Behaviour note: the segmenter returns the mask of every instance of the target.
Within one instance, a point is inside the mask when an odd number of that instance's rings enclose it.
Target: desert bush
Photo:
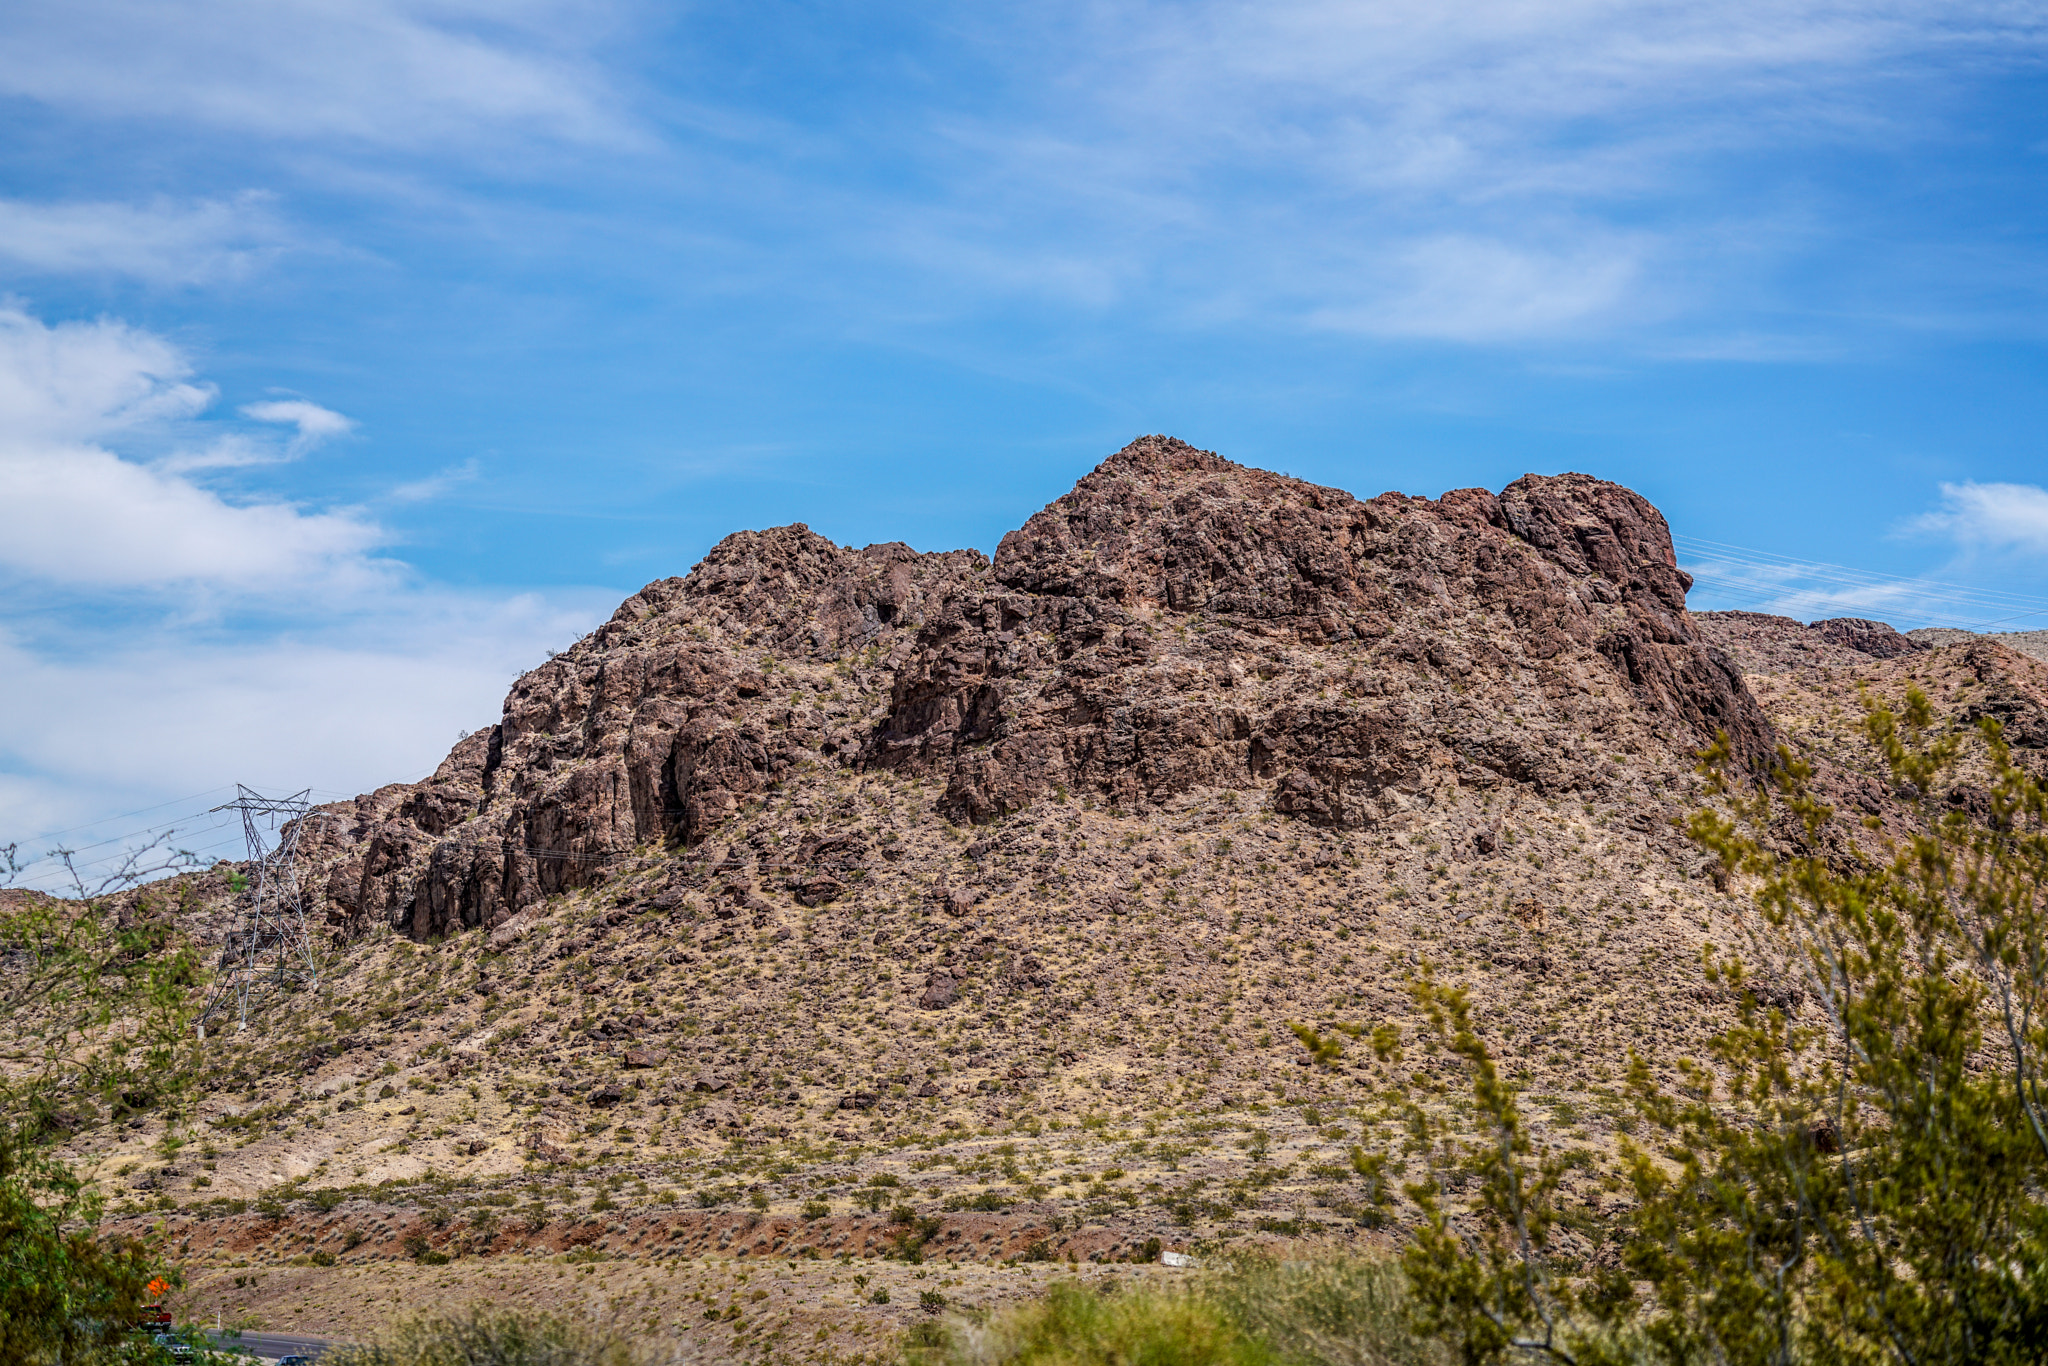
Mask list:
[[[630,1344],[612,1334],[552,1316],[474,1306],[460,1314],[426,1316],[401,1322],[379,1344],[331,1348],[321,1359],[324,1366],[637,1366]]]
[[[1054,1284],[1043,1298],[982,1326],[965,1325],[947,1336],[947,1359],[956,1366],[1279,1366],[1281,1358],[1269,1347],[1246,1332],[1221,1306],[1199,1293],[1184,1290],[1134,1291],[1105,1296],[1071,1281]]]
[[[1264,1344],[1293,1366],[1448,1366],[1452,1356],[1439,1342],[1413,1333],[1409,1320],[1412,1307],[1404,1274],[1398,1262],[1341,1257],[1286,1260],[1245,1254],[1206,1274],[1197,1291],[1224,1312],[1246,1335]]]

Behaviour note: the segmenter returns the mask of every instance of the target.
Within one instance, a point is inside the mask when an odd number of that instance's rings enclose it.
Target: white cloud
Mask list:
[[[274,258],[286,246],[288,235],[271,214],[268,196],[249,194],[227,201],[180,202],[160,200],[145,204],[94,202],[44,203],[0,199],[0,259],[19,272],[39,274],[111,273],[168,284],[208,283],[243,276]]]
[[[181,475],[198,471],[234,469],[277,464],[290,458],[288,448],[275,442],[256,440],[246,433],[232,432],[215,436],[202,446],[195,448],[182,447],[150,463],[150,468],[162,474]]]
[[[604,618],[618,595],[602,591],[490,598],[429,590],[391,596],[373,612],[345,622],[314,616],[295,623],[291,636],[242,636],[199,628],[169,627],[67,640],[61,649],[0,629],[0,676],[7,677],[9,706],[0,717],[0,843],[24,842],[24,854],[44,854],[54,841],[37,836],[239,781],[279,792],[310,786],[321,801],[425,776],[464,730],[493,724],[512,680]],[[133,833],[170,817],[158,811],[66,839],[71,846]],[[195,817],[216,795],[170,813]],[[229,830],[224,854],[238,856],[239,833]],[[101,858],[132,843],[116,839],[93,854]],[[181,844],[203,823],[186,823]]]
[[[178,475],[207,470],[221,470],[276,464],[296,459],[327,440],[354,431],[356,423],[343,415],[305,400],[273,400],[243,405],[238,412],[254,421],[293,427],[293,435],[282,443],[256,439],[247,433],[231,432],[215,435],[199,448],[181,448],[151,463],[150,468],[161,474]]]
[[[66,4],[0,6],[0,92],[75,111],[130,117],[174,118],[271,137],[339,139],[370,144],[432,147],[504,133],[536,134],[573,142],[624,142],[636,137],[590,51],[617,27],[612,6],[580,0],[351,0],[70,0]]]
[[[1941,484],[1941,507],[1914,520],[1915,529],[1951,537],[1965,551],[2015,551],[2048,556],[2048,490],[2036,485],[1998,482],[1967,482]]]
[[[210,385],[191,383],[191,363],[177,347],[160,337],[111,320],[48,326],[19,309],[0,306],[0,435],[11,444],[25,441],[86,440],[153,422],[196,415],[211,403],[216,393]]]
[[[511,679],[603,618],[621,594],[604,590],[499,596],[451,591],[376,553],[389,534],[363,512],[233,500],[188,478],[178,460],[216,469],[278,457],[277,444],[234,433],[200,445],[210,455],[144,463],[116,449],[191,430],[214,396],[178,349],[158,336],[111,320],[49,325],[16,309],[0,309],[0,586],[12,611],[0,624],[0,666],[9,705],[0,711],[0,845],[56,829],[236,781],[345,795],[431,770],[460,730],[492,722]],[[249,403],[243,417],[292,429],[291,443],[329,439],[353,429],[350,419],[303,398]]]
[[[190,362],[166,340],[113,321],[48,325],[18,310],[0,309],[0,570],[49,585],[71,588],[165,589],[176,586],[242,593],[358,591],[389,583],[399,567],[369,555],[386,537],[379,527],[351,511],[310,511],[282,502],[234,502],[185,478],[175,461],[153,467],[120,456],[99,439],[200,413],[214,397],[210,386],[192,383]],[[310,405],[290,404],[285,419],[324,434],[345,419]]]
[[[243,415],[257,421],[291,425],[297,430],[290,447],[293,454],[299,454],[331,438],[346,434],[354,429],[356,423],[343,415],[306,400],[270,400],[243,405],[240,410]]]
[[[377,526],[350,512],[309,512],[285,503],[232,503],[172,472],[133,463],[97,446],[51,443],[26,446],[0,445],[0,568],[64,587],[166,589],[182,585],[244,593],[282,593],[314,587],[363,591],[389,582],[397,568],[367,555],[386,538]]]

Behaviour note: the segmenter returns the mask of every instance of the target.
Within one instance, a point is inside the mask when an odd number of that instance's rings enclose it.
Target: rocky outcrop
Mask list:
[[[1930,649],[1927,643],[1901,634],[1885,623],[1855,618],[1829,619],[1806,624],[1789,617],[1745,611],[1717,611],[1692,614],[1696,634],[1729,654],[1744,671],[1772,672],[1815,666],[1828,668],[1866,666],[1873,660],[1893,659]]]
[[[1823,639],[1848,647],[1873,658],[1888,659],[1917,652],[1927,647],[1902,635],[1886,623],[1861,618],[1837,618],[1813,622],[1808,628]]]
[[[1639,495],[1585,476],[1524,477],[1499,496],[1467,489],[1434,501],[1391,494],[1368,500],[1231,463],[1167,438],[1147,438],[1119,453],[1001,543],[988,583],[958,594],[922,630],[894,678],[889,709],[862,756],[868,764],[945,778],[944,812],[981,821],[1076,788],[1128,805],[1199,787],[1272,788],[1274,809],[1317,824],[1360,827],[1420,800],[1444,782],[1525,782],[1553,791],[1606,783],[1595,745],[1657,743],[1655,729],[1694,746],[1724,729],[1753,767],[1767,763],[1768,729],[1730,662],[1691,634],[1667,526]],[[1531,685],[1550,703],[1533,716],[1522,699]]]
[[[1460,786],[1522,785],[1545,794],[1616,792],[1688,757],[1720,731],[1756,771],[1768,764],[1773,735],[1730,660],[1695,630],[1665,520],[1638,494],[1584,475],[1524,476],[1499,494],[1463,489],[1434,500],[1387,493],[1371,500],[1235,464],[1167,437],[1146,437],[1117,453],[1001,543],[993,563],[973,550],[921,555],[900,544],[844,549],[798,525],[728,536],[686,577],[649,584],[588,638],[516,682],[498,725],[464,740],[431,779],[323,808],[307,839],[337,932],[385,922],[419,939],[508,923],[525,905],[602,880],[637,851],[681,851],[680,872],[744,899],[770,879],[806,906],[835,901],[891,852],[829,827],[794,848],[706,843],[749,803],[811,771],[864,767],[932,781],[941,814],[973,823],[1072,795],[1132,810],[1196,789],[1228,789],[1308,825],[1357,829],[1396,819]],[[973,901],[938,889],[956,916]]]

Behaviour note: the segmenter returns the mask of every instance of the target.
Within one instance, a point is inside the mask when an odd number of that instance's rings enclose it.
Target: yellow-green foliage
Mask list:
[[[1340,1042],[1334,1038],[1321,1036],[1308,1026],[1297,1022],[1290,1022],[1289,1027],[1296,1037],[1309,1052],[1314,1062],[1324,1066],[1332,1065],[1343,1056],[1344,1050]]]
[[[1409,1304],[1402,1271],[1393,1263],[1342,1257],[1290,1260],[1248,1255],[1233,1258],[1184,1286],[1156,1289],[1095,1290],[1073,1282],[1057,1283],[1045,1297],[979,1330],[913,1333],[910,1348],[938,1347],[932,1354],[954,1366],[1448,1366],[1451,1357],[1439,1343],[1412,1335],[1407,1324]]]
[[[1280,1360],[1295,1366],[1446,1366],[1452,1358],[1443,1346],[1410,1331],[1407,1283],[1398,1263],[1343,1257],[1285,1260],[1261,1256],[1241,1256],[1206,1277],[1198,1290],[1249,1336],[1270,1348]]]
[[[1276,1366],[1280,1359],[1266,1345],[1244,1332],[1218,1304],[1201,1295],[1180,1291],[1131,1291],[1105,1295],[1069,1281],[1053,1285],[1043,1299],[956,1340],[952,1361],[975,1366]]]
[[[332,1348],[322,1359],[326,1366],[636,1366],[636,1357],[630,1346],[617,1337],[551,1316],[473,1306],[465,1313],[422,1317],[403,1322],[392,1331],[384,1345]]]

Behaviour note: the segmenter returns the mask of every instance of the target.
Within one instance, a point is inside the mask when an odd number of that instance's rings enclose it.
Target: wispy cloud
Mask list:
[[[401,503],[416,503],[429,501],[442,496],[454,488],[477,479],[480,474],[480,463],[472,457],[458,465],[438,472],[426,478],[399,484],[391,490],[388,496],[391,501]]]
[[[2014,551],[2032,555],[2048,555],[2048,490],[2036,485],[1998,482],[1942,483],[1940,507],[1913,520],[1912,529],[1949,537],[1964,551]]]
[[[260,136],[417,148],[520,135],[573,143],[626,144],[641,138],[592,53],[620,23],[621,8],[585,0],[362,0],[340,5],[313,0],[75,0],[63,5],[0,8],[0,91],[83,113],[129,117],[169,117]]]
[[[277,219],[270,196],[250,193],[227,200],[179,201],[160,199],[144,203],[0,201],[0,261],[18,275],[116,274],[159,284],[210,284],[245,276],[274,260],[291,243],[291,235]]]
[[[1478,342],[1556,335],[1597,323],[1624,301],[1640,267],[1631,244],[1616,242],[1564,250],[1548,250],[1459,235],[1447,235],[1394,249],[1375,296],[1343,307],[1314,309],[1309,321],[1333,329],[1381,335]]]
[[[904,252],[970,270],[978,259],[1005,262],[990,283],[1006,293],[1038,262],[1047,299],[1069,297],[1080,278],[1099,307],[1167,296],[1178,313],[1492,345],[1683,327],[1688,341],[1645,348],[1668,359],[1754,351],[1753,324],[1724,343],[1698,324],[1731,302],[1783,304],[1768,272],[1825,240],[1792,205],[1825,192],[1806,174],[1781,187],[1754,175],[1761,163],[1852,148],[1889,154],[1941,127],[1914,115],[1915,103],[1943,87],[2038,61],[2048,43],[2038,12],[1997,3],[1718,0],[1696,6],[1634,0],[1479,0],[1471,5],[1284,0],[1268,5],[1075,2],[961,21],[1008,60],[1019,102],[928,121],[958,157],[927,149],[958,194],[945,206],[899,204]],[[1771,349],[1811,352],[1780,305]],[[941,231],[958,243],[934,254],[928,240]]]
[[[362,4],[82,0],[0,14],[0,90],[79,117],[145,119],[317,148],[321,191],[405,199],[495,236],[630,239],[621,259],[672,260],[678,238],[722,255],[716,289],[792,287],[812,301],[840,301],[848,330],[915,329],[1025,299],[1092,315],[1133,306],[1180,324],[1266,326],[1501,347],[1620,335],[1662,360],[1828,351],[1820,299],[1791,300],[1785,267],[1829,250],[1826,176],[1772,167],[1847,150],[1884,156],[1946,130],[1927,110],[1988,75],[2039,61],[2048,41],[2037,7],[1994,0],[1598,0],[1351,3],[1347,0],[1053,0],[1032,7],[943,6],[877,32],[856,13],[808,13],[803,44],[778,43],[778,18],[738,26],[633,0],[366,0]],[[147,268],[146,252],[66,243],[147,238],[148,226],[65,235],[47,213],[22,250],[54,269],[96,258]],[[506,175],[577,177],[579,208],[494,195],[487,183]],[[661,201],[653,220],[623,225],[595,204],[623,184]],[[722,41],[747,62],[772,49],[778,77],[726,83]],[[677,45],[660,80],[632,36],[658,31]],[[191,207],[163,218],[205,241],[220,212]],[[201,273],[216,256],[198,247],[164,256],[168,275]],[[1921,298],[1906,326],[1937,326],[1942,300]],[[2008,267],[1998,325],[2015,324]],[[1992,307],[1981,292],[1954,307],[1977,317]]]
[[[344,415],[303,399],[261,401],[244,405],[240,408],[241,415],[260,422],[290,425],[296,430],[289,447],[293,455],[300,454],[328,440],[352,432],[356,424]]]

